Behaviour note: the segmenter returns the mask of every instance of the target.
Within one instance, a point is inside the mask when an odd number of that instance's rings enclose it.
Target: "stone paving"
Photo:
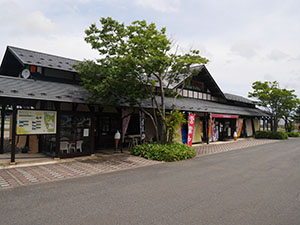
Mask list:
[[[71,162],[67,162],[52,164],[36,166],[23,167],[4,169],[0,169],[0,190],[6,188],[10,188],[25,185],[61,180],[71,178],[91,175],[104,173],[140,167],[162,163],[157,161],[148,160],[143,158],[133,156],[126,154],[122,154],[118,155],[112,155],[104,158],[100,158],[85,160],[78,160]],[[212,143],[208,145],[202,144],[195,147],[197,153],[197,157],[207,155],[234,150],[265,144],[276,142],[278,140],[250,139],[243,140],[239,140],[235,142],[222,142]]]
[[[250,147],[260,145],[277,142],[280,140],[261,139],[257,139],[247,138],[249,139],[236,140],[238,141],[222,142],[210,143],[209,145],[205,144],[202,144],[198,146],[194,146],[197,153],[197,157],[224,152]]]
[[[0,169],[0,189],[6,188],[10,188],[19,186],[44,182],[54,181],[77,177],[85,176],[116,171],[139,167],[161,163],[162,162],[147,160],[146,159],[125,154],[121,155],[114,155],[103,158],[92,159],[61,163],[44,165],[14,168],[4,169]]]

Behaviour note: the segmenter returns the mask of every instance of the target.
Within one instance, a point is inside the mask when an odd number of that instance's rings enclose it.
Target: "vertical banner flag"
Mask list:
[[[188,145],[191,146],[192,146],[193,136],[194,130],[195,118],[195,114],[189,114],[189,118],[188,131]]]
[[[146,138],[145,131],[145,116],[144,112],[141,111],[139,112],[140,116],[140,131],[141,139],[141,143],[144,143],[145,141],[145,136]]]
[[[130,120],[131,116],[129,110],[130,109],[122,109],[122,143],[124,143],[125,133],[126,135],[127,130]]]
[[[208,138],[210,138],[212,129],[212,116],[210,113],[209,118],[208,134],[207,132],[208,135]]]
[[[238,137],[240,137],[243,125],[243,119],[237,119],[236,122],[236,130]]]

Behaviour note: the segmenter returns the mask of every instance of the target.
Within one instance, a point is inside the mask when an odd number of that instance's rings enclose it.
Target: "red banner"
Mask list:
[[[220,114],[212,114],[212,117],[215,118],[228,118],[237,119],[240,117],[238,115],[234,115]]]
[[[195,114],[189,114],[189,118],[188,131],[188,145],[191,146],[192,146],[193,136],[194,130],[195,118]]]

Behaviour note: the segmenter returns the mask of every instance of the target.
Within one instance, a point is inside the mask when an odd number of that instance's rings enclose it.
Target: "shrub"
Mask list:
[[[165,145],[153,143],[148,143],[150,144],[138,145],[128,151],[133,155],[143,157],[147,159],[161,161],[165,161],[169,162],[174,161],[184,160],[195,157],[196,153],[194,149],[191,147],[187,145],[183,144],[167,144]]]
[[[255,134],[255,138],[259,139],[262,138],[269,138],[269,136],[271,132],[272,131],[256,131]]]
[[[289,132],[287,133],[289,137],[300,137],[300,133],[296,132]]]
[[[288,135],[287,134],[283,132],[277,132],[279,131],[275,132],[271,132],[269,138],[270,139],[288,139]]]
[[[259,138],[276,139],[288,139],[288,135],[286,133],[278,131],[277,132],[271,131],[256,131],[255,134],[255,138],[259,139]]]

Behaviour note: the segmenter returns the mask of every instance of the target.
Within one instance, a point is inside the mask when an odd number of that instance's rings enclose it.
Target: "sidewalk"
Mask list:
[[[151,165],[162,163],[163,162],[154,161],[130,155],[127,152],[122,154],[115,154],[109,155],[97,154],[94,156],[69,159],[65,159],[42,162],[35,162],[22,163],[15,165],[6,165],[6,169],[0,169],[0,190],[4,188],[10,188],[25,185],[45,182],[61,180],[65,179],[117,171]],[[239,139],[238,141],[216,142],[216,143],[193,145],[197,153],[197,157],[229,151],[265,144],[277,142],[277,140],[253,139]]]
[[[272,143],[277,142],[280,140],[262,139],[247,138],[245,139],[239,139],[236,141],[215,142],[216,143],[213,142],[207,145],[208,144],[204,144],[194,145],[193,147],[195,148],[197,155],[197,157],[224,152],[241,149],[243,148]]]
[[[18,186],[32,184],[60,180],[77,177],[86,176],[117,171],[151,165],[158,164],[162,162],[148,160],[143,158],[133,156],[126,154],[113,154],[115,155],[105,156],[98,155],[91,158],[86,158],[67,160],[62,160],[58,163],[54,163],[50,164],[48,163],[40,165],[21,167],[15,166],[14,168],[0,169],[0,189],[7,188],[17,187]]]

